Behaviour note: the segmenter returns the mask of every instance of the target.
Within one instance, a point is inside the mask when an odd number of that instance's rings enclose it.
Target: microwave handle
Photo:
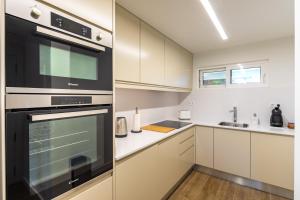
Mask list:
[[[80,117],[85,116],[96,115],[101,114],[108,113],[108,109],[100,109],[102,110],[97,110],[79,111],[75,112],[61,113],[41,114],[35,115],[30,115],[31,119],[32,122],[43,121],[48,120],[59,119],[75,117]]]
[[[82,46],[94,49],[95,50],[101,51],[105,51],[105,48],[99,45],[94,44],[81,39],[76,38],[65,34],[48,29],[40,26],[37,26],[36,28],[36,32],[39,34],[45,35],[49,37],[60,39],[66,41],[77,44],[81,46]]]

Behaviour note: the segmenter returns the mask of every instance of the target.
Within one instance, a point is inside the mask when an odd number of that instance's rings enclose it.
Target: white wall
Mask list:
[[[133,116],[135,112],[135,107],[139,108],[141,115],[141,125],[145,125],[168,119],[172,120],[176,119],[177,114],[177,110],[179,102],[179,93],[154,91],[140,90],[120,89],[116,89],[116,117],[121,116],[125,116],[127,119],[127,121],[129,131],[132,127],[133,121]]]
[[[270,112],[270,103],[280,103],[284,115],[287,121],[294,121],[294,53],[293,38],[290,37],[281,39],[252,44],[214,51],[203,54],[195,55],[194,60],[195,71],[194,76],[194,88],[192,93],[187,95],[183,94],[180,97],[181,108],[192,110],[192,116],[194,120],[205,122],[232,121],[232,113],[227,112],[234,106],[238,106],[238,120],[242,122],[250,122],[253,112],[258,113],[260,119],[263,124],[269,124]],[[268,87],[254,88],[248,88],[198,89],[197,74],[196,69],[200,67],[214,66],[219,65],[233,63],[240,63],[262,59],[270,59],[265,65],[268,77],[267,78]]]

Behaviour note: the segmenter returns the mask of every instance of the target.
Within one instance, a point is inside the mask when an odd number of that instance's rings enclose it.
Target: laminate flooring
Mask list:
[[[288,199],[250,188],[243,186],[221,179],[202,173],[195,171],[193,171],[181,185],[177,189],[171,196],[168,200],[288,200]]]

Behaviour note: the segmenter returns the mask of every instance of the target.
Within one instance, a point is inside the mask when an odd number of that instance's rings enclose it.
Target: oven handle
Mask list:
[[[95,110],[81,111],[76,112],[60,113],[44,114],[34,115],[30,115],[31,119],[32,122],[41,121],[57,119],[69,118],[74,117],[79,117],[92,115],[96,115],[101,114],[108,113],[108,109],[103,109],[99,110]]]
[[[39,34],[45,35],[50,37],[64,40],[70,42],[86,47],[94,49],[100,51],[105,51],[105,48],[99,45],[94,44],[77,38],[61,33],[55,31],[39,26],[36,27],[36,32]]]

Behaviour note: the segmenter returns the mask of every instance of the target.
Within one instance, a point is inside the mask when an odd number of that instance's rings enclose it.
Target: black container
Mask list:
[[[280,109],[280,104],[276,104],[278,105],[272,110],[272,114],[270,120],[270,125],[274,127],[283,127],[283,122],[282,111]]]

